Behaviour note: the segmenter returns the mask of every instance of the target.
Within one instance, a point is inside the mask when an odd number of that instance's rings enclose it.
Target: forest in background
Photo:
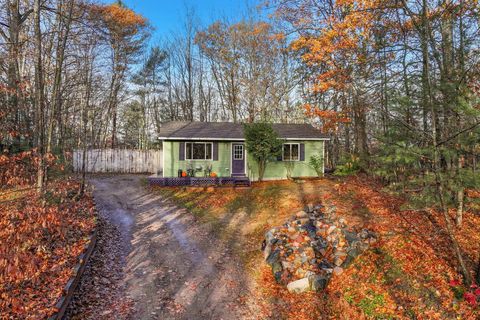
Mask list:
[[[206,26],[200,23],[191,9],[185,18],[183,30],[176,32],[160,43],[152,43],[148,40],[155,31],[146,19],[125,6],[121,1],[108,5],[91,1],[69,0],[1,0],[0,25],[0,142],[3,162],[22,151],[33,150],[35,171],[33,178],[40,192],[46,185],[51,157],[63,157],[74,148],[128,147],[145,149],[155,147],[155,138],[162,122],[174,120],[258,122],[309,122],[331,135],[328,166],[335,169],[336,175],[347,175],[363,172],[380,179],[390,190],[408,196],[408,205],[417,210],[438,209],[444,216],[447,231],[466,283],[471,283],[473,271],[463,260],[461,249],[454,238],[455,228],[461,228],[464,210],[478,212],[479,184],[478,162],[480,150],[479,59],[479,3],[474,0],[438,0],[432,1],[380,0],[277,0],[261,3],[260,9],[270,13],[247,12],[237,22],[225,18]]]

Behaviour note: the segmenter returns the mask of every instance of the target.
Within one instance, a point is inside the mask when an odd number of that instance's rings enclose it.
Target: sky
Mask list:
[[[123,0],[127,6],[147,18],[155,29],[153,33],[152,41],[160,40],[166,37],[173,32],[181,30],[187,13],[189,8],[194,10],[195,14],[201,25],[206,26],[222,17],[227,17],[230,19],[241,19],[242,15],[250,8],[254,8],[258,1],[254,0],[158,0]],[[101,2],[110,3],[114,1],[104,0]]]

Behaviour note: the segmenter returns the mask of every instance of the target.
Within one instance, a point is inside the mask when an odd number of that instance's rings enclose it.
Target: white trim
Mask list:
[[[244,145],[244,172],[247,177],[248,177],[247,164],[247,150],[245,146],[245,143]]]
[[[164,141],[162,141],[162,178],[165,177],[165,154]]]
[[[297,162],[301,161],[300,158],[300,152],[301,154],[300,145],[302,143],[283,143],[282,146],[282,162],[286,161]],[[284,157],[284,146],[287,145],[298,145],[298,159],[296,160],[285,160]],[[292,149],[290,146],[290,154],[292,150]]]
[[[232,150],[233,142],[230,142],[230,154],[229,152],[230,156],[229,155],[230,163],[230,176],[232,176],[233,165],[232,156]]]
[[[325,157],[325,142],[322,143],[323,147],[323,162],[322,160],[323,166],[323,175],[325,175],[325,163],[327,159]]]
[[[204,137],[200,138],[190,137],[159,137],[156,139],[163,140],[167,140],[196,141],[243,141],[246,139],[240,138],[212,138]]]
[[[212,138],[204,137],[200,138],[186,137],[159,137],[156,139],[163,140],[172,140],[193,141],[239,141],[241,142],[246,140],[243,138]],[[298,140],[307,141],[328,141],[331,139],[329,138],[279,138],[280,140],[295,141],[300,141]]]
[[[187,161],[187,160],[192,161],[213,161],[213,143],[211,142],[184,142],[184,160]],[[191,143],[198,144],[204,144],[205,158],[203,159],[188,159],[187,156],[186,148],[188,143],[193,144]],[[209,144],[211,145],[211,153],[210,151],[211,158],[206,158],[207,153],[206,150],[206,145]],[[192,152],[192,158],[193,156],[193,149],[191,150]]]
[[[244,144],[240,144],[238,143],[234,145],[233,146],[233,160],[237,161],[238,160],[244,160]],[[239,158],[236,157],[236,151],[237,151],[235,147],[238,147],[236,146],[241,147],[241,157]]]

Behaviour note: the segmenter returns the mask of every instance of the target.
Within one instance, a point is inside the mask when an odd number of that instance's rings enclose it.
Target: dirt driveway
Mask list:
[[[242,319],[251,318],[251,313],[240,303],[248,293],[242,266],[230,252],[227,245],[218,240],[190,214],[166,201],[160,196],[149,191],[143,176],[123,175],[92,178],[90,182],[95,186],[94,195],[100,215],[100,233],[97,248],[89,263],[81,284],[67,314],[67,318],[78,319],[90,318],[119,319]]]

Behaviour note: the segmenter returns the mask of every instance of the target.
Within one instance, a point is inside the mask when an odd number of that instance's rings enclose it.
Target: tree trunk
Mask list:
[[[52,104],[50,118],[48,123],[47,138],[47,145],[46,152],[50,153],[52,149],[52,141],[55,122],[59,125],[61,98],[61,91],[65,51],[70,30],[71,21],[74,5],[74,1],[70,1],[67,15],[65,18],[62,9],[63,2],[59,2],[58,9],[58,19],[60,19],[59,28],[61,29],[64,23],[64,30],[59,30],[58,42],[57,44],[55,69],[54,82],[51,103]],[[66,19],[66,21],[62,20]]]
[[[428,7],[427,0],[422,0],[423,9],[422,12],[422,27],[420,39],[421,40],[422,62],[422,90],[423,128],[424,132],[428,132],[428,115],[430,100],[430,83],[429,74],[430,62],[428,48],[428,34],[429,30],[428,21]]]
[[[440,202],[440,206],[446,225],[447,233],[451,241],[453,249],[457,258],[459,264],[460,270],[464,278],[464,282],[468,285],[470,285],[472,281],[470,274],[467,268],[463,258],[461,250],[457,241],[455,237],[453,228],[446,203],[444,197],[444,189],[443,182],[441,178],[439,164],[440,161],[439,148],[437,144],[437,116],[435,110],[435,108],[432,103],[430,106],[431,110],[432,134],[432,145],[434,154],[433,163],[433,169],[435,177],[435,183],[437,192]]]
[[[456,223],[457,227],[461,227],[463,219],[463,214],[464,196],[464,190],[463,188],[457,192],[457,199],[458,203],[456,215]]]
[[[24,97],[24,93],[21,89],[22,82],[21,78],[19,62],[21,51],[20,38],[21,26],[31,11],[27,11],[22,16],[20,13],[20,7],[19,0],[15,0],[7,2],[8,30],[8,35],[2,32],[1,34],[4,40],[4,42],[8,47],[8,53],[7,82],[9,90],[7,92],[7,104],[9,108],[9,114],[13,119],[13,126],[17,131],[23,126],[21,121],[22,115],[25,111]],[[16,136],[15,142],[19,147],[20,143],[20,136]]]
[[[477,265],[477,269],[476,273],[475,282],[476,284],[480,284],[480,254],[479,257]]]
[[[460,186],[460,190],[457,191],[457,204],[456,221],[456,225],[457,227],[461,227],[463,219],[464,196],[464,188]],[[459,176],[460,175],[460,171],[463,167],[463,163],[464,159],[460,156],[458,159],[458,171],[457,175]]]
[[[260,160],[259,162],[258,160],[259,177],[258,181],[263,181],[263,179],[265,171],[266,164],[265,160]]]
[[[37,143],[36,144],[39,158],[37,172],[37,190],[39,194],[43,193],[44,183],[46,172],[44,161],[44,76],[43,72],[42,49],[41,16],[41,5],[40,0],[35,0],[33,12],[34,16],[34,32],[35,36],[34,40],[35,48],[35,96],[36,138]]]

